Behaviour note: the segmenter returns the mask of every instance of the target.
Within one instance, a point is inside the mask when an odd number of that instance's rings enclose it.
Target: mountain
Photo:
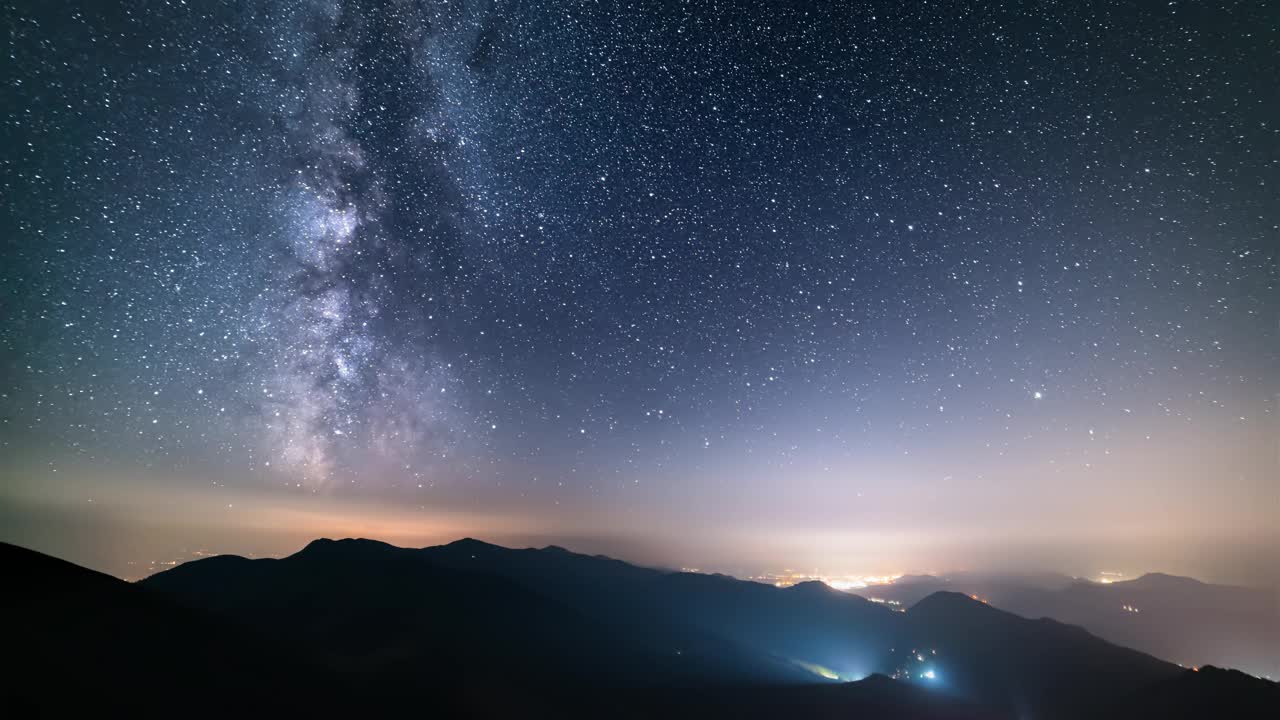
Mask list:
[[[751,653],[717,637],[658,621],[639,624],[592,616],[507,577],[507,570],[524,566],[525,558],[554,578],[560,554],[541,550],[536,556],[505,549],[486,566],[431,562],[429,554],[369,540],[317,540],[295,555],[279,560],[218,557],[188,563],[146,579],[141,585],[197,608],[236,620],[275,642],[303,648],[329,666],[362,675],[387,674],[428,675],[462,685],[487,681],[490,669],[519,668],[517,684],[526,685],[566,679],[613,687],[651,684],[779,681],[809,679],[800,671],[765,655]],[[470,541],[452,547],[455,559],[486,552]],[[597,570],[604,561],[584,557],[583,564]]]
[[[865,596],[910,605],[937,591],[953,591],[975,596],[1011,612],[1030,617],[1045,617],[1085,627],[1110,641],[1191,667],[1206,665],[1234,667],[1262,677],[1280,678],[1280,603],[1277,591],[1210,584],[1184,577],[1153,572],[1133,580],[1105,584],[1066,578],[1061,582],[1023,576],[961,573],[941,577],[915,576],[887,585],[874,586],[856,591]]]
[[[4,602],[14,626],[6,649],[23,667],[3,696],[27,715],[129,709],[135,713],[345,715],[427,711],[446,717],[909,717],[913,718],[1132,717],[1159,706],[1166,717],[1201,717],[1183,711],[1232,696],[1236,717],[1264,717],[1276,685],[1222,670],[1193,673],[1055,621],[1024,619],[955,593],[934,593],[902,613],[814,582],[786,589],[719,576],[666,572],[557,548],[513,550],[470,539],[417,551],[366,540],[319,540],[287,558],[260,560],[223,556],[193,561],[131,585],[12,545],[4,547],[0,559],[19,582]]]
[[[883,675],[876,674],[859,681],[839,684],[700,689],[674,689],[626,698],[621,713],[615,707],[597,717],[650,718],[654,717],[705,718],[735,718],[741,720],[775,720],[780,717],[832,720],[852,718],[894,718],[900,720],[986,720],[1002,717],[990,709],[965,703],[921,687],[893,680]]]
[[[609,625],[676,625],[721,637],[755,653],[814,668],[845,679],[860,679],[884,664],[884,654],[903,619],[864,599],[834,590],[819,583],[782,590],[769,585],[739,581],[727,576],[669,572],[640,568],[610,558],[573,554],[558,548],[513,550],[470,540],[417,551],[432,565],[459,570],[471,570],[501,575]],[[808,681],[822,677],[806,674]]]
[[[1130,699],[1115,709],[1115,717],[1203,718],[1272,717],[1280,707],[1280,684],[1257,678],[1235,670],[1228,670],[1207,666],[1196,670],[1187,670],[1177,677],[1151,687],[1139,697]]]
[[[286,710],[280,693],[288,694],[311,667],[309,661],[280,648],[260,645],[241,625],[173,602],[160,594],[28,549],[0,542],[0,563],[9,587],[3,595],[4,647],[9,660],[0,687],[7,714],[12,717],[64,716],[91,706],[95,712],[137,712],[140,703],[180,703],[189,698],[201,698],[201,714],[232,712],[248,703],[267,711]]]
[[[910,652],[925,658],[924,666],[939,666],[935,672],[960,694],[981,699],[1021,716],[1028,712],[1059,717],[1083,717],[1129,697],[1136,689],[1167,681],[1182,673],[1178,667],[1131,649],[1114,646],[1080,628],[1045,619],[1028,620],[957,593],[938,591],[908,609]],[[922,665],[908,657],[905,666],[912,669]]]
[[[398,583],[401,599],[424,606],[465,586],[468,595],[484,588],[477,579],[510,583],[484,591],[533,609],[548,603],[570,614],[554,615],[546,607],[533,615],[555,638],[609,638],[609,648],[585,646],[567,654],[542,650],[538,666],[556,676],[582,676],[594,685],[622,688],[691,684],[790,683],[828,679],[855,680],[882,672],[1000,712],[1019,713],[1032,709],[1044,716],[1066,717],[1119,702],[1141,688],[1178,677],[1178,666],[1103,641],[1078,628],[1046,620],[1030,621],[953,593],[934,594],[902,613],[814,582],[784,589],[722,576],[671,572],[633,566],[611,558],[576,554],[557,547],[514,550],[470,539],[412,551],[367,541],[316,541],[295,556],[277,561],[238,561],[252,568],[225,577],[223,559],[200,560],[149,578],[143,585],[171,593],[204,610],[259,613],[264,606],[298,607],[298,600],[280,596],[279,578],[302,573],[313,595],[325,595],[332,581],[366,594],[370,581],[350,572],[389,575],[383,564],[393,556],[419,584]],[[528,618],[508,630],[484,635],[488,657],[516,663],[528,660],[518,649],[545,642],[518,631],[534,622]],[[662,673],[636,671],[648,658],[665,655]],[[458,627],[470,627],[478,618],[454,608],[450,617]],[[341,606],[359,610],[365,602],[342,596]],[[589,675],[576,661],[588,657],[609,659],[589,664]],[[433,635],[413,643],[441,645],[442,639]],[[382,590],[373,585],[370,601],[381,602]],[[469,609],[487,606],[482,599],[463,603]],[[311,573],[316,562],[326,570],[324,575]],[[698,662],[685,660],[693,647]],[[268,625],[289,625],[276,617]],[[228,605],[227,594],[240,598]],[[307,635],[324,638],[308,627]],[[396,637],[413,637],[400,629]]]

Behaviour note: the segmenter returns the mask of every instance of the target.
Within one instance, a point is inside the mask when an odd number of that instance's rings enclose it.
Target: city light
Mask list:
[[[811,574],[785,570],[780,574],[764,574],[747,578],[759,582],[765,582],[783,588],[806,582],[819,581],[834,589],[844,591],[864,588],[874,585],[886,585],[891,584],[903,576],[902,572],[885,575],[830,575],[817,572]]]

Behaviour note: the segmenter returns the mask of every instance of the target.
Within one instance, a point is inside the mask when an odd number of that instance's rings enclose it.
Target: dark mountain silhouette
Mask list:
[[[1260,676],[1280,677],[1280,596],[1273,590],[1217,585],[1155,572],[1132,580],[1104,584],[1062,577],[1062,583],[1027,576],[960,573],[944,577],[916,576],[890,584],[857,591],[864,596],[897,601],[907,606],[938,591],[954,591],[977,596],[997,606],[1027,617],[1046,617],[1082,626],[1108,640],[1188,666],[1211,665],[1235,667]]]
[[[367,540],[315,541],[293,556],[274,561],[219,557],[188,563],[141,583],[194,607],[237,620],[277,642],[304,648],[334,668],[372,673],[423,673],[467,683],[477,668],[520,668],[521,681],[572,678],[608,686],[699,684],[732,681],[801,681],[806,675],[781,661],[748,652],[715,636],[661,622],[604,622],[506,577],[495,568],[457,567],[431,562],[425,553]],[[560,552],[502,551],[523,554],[548,570],[549,578],[560,565]],[[624,563],[584,558],[589,567],[616,569]],[[468,554],[484,552],[476,543],[462,542],[454,550]]]
[[[1187,670],[1177,677],[1155,685],[1139,697],[1130,699],[1116,709],[1116,716],[1172,718],[1225,718],[1274,716],[1280,707],[1280,684],[1257,678],[1238,671],[1207,666],[1196,670]]]
[[[2,682],[3,705],[9,717],[63,716],[89,706],[98,712],[134,711],[140,703],[200,697],[202,709],[209,714],[229,712],[248,703],[266,710],[285,709],[279,694],[288,694],[311,667],[309,661],[275,647],[258,643],[253,635],[238,624],[176,603],[141,587],[26,549],[0,542],[0,563],[8,583],[3,598],[5,624],[4,645],[9,661]]]
[[[662,692],[651,692],[626,699],[622,713],[605,713],[599,716],[634,718],[670,717],[755,719],[800,718],[831,720],[854,718],[894,718],[900,720],[989,719],[1003,717],[990,709],[959,702],[954,698],[876,674],[859,681],[838,684],[699,689],[678,689]]]
[[[1140,688],[1177,677],[1181,669],[1140,652],[1112,645],[1080,628],[1045,619],[1033,620],[1022,618],[958,593],[939,592],[922,599],[907,612],[910,644],[920,652],[936,650],[943,659],[948,682],[963,695],[980,698],[1021,715],[1031,712],[1041,716],[1080,717],[1124,699]]]
[[[4,696],[25,715],[142,708],[170,714],[382,714],[405,710],[468,717],[916,717],[921,718],[1130,717],[1157,706],[1166,717],[1194,717],[1230,692],[1235,717],[1248,717],[1273,699],[1276,685],[1225,670],[1191,673],[1142,653],[1114,646],[1076,627],[1019,617],[953,593],[932,594],[903,614],[815,582],[785,589],[718,576],[666,572],[557,548],[512,550],[470,539],[415,551],[366,540],[318,540],[286,559],[256,560],[225,556],[187,563],[133,585],[10,545],[0,555],[19,589],[6,599],[11,654],[24,662]]]

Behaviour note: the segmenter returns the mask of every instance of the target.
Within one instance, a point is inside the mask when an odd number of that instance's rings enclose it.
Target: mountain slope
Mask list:
[[[5,706],[18,712],[15,716],[64,715],[89,705],[97,712],[135,709],[139,702],[204,697],[200,714],[211,714],[249,705],[265,710],[281,709],[281,693],[288,694],[310,665],[282,648],[258,647],[252,635],[237,625],[175,603],[158,594],[111,577],[23,548],[0,542],[0,565],[10,585],[0,602],[6,622],[4,647],[11,661],[3,677]]]
[[[1280,598],[1274,590],[1235,587],[1203,583],[1190,578],[1154,573],[1132,580],[1102,584],[1077,579],[1055,584],[1021,576],[960,573],[948,576],[904,578],[890,585],[874,586],[858,591],[864,595],[911,605],[935,591],[953,591],[975,595],[999,607],[1026,617],[1049,617],[1062,622],[1083,626],[1111,642],[1134,648],[1189,667],[1209,664],[1239,668],[1259,676],[1280,676]]]
[[[143,709],[158,714],[286,713],[330,716],[423,710],[448,717],[764,717],[1075,718],[1212,716],[1212,707],[1231,707],[1233,717],[1270,717],[1277,685],[1213,668],[1196,674],[1050,620],[1028,620],[954,593],[933,593],[902,614],[815,583],[784,589],[722,577],[658,571],[557,549],[511,550],[471,540],[417,551],[364,540],[320,541],[283,560],[215,557],[188,563],[133,585],[10,545],[0,549],[5,574],[21,581],[5,599],[10,654],[25,660],[4,688],[4,701],[30,715]],[[852,667],[867,679],[849,684],[820,681]]]
[[[496,572],[441,566],[420,552],[366,540],[315,541],[295,555],[279,560],[213,558],[191,562],[144,580],[144,586],[253,627],[274,641],[308,647],[330,668],[368,673],[402,672],[444,678],[451,684],[484,682],[495,667],[519,684],[532,685],[569,678],[610,686],[654,684],[800,680],[804,674],[764,655],[753,654],[718,637],[654,623],[603,622]]]
[[[1196,671],[1186,670],[1177,677],[1155,685],[1117,705],[1113,710],[1113,717],[1156,717],[1171,720],[1202,718],[1273,718],[1280,709],[1280,684],[1256,678],[1234,670],[1225,670],[1209,666]]]
[[[432,611],[449,616],[451,626],[470,627],[480,622],[507,623],[500,632],[480,631],[491,656],[530,662],[517,648],[547,644],[538,666],[563,674],[582,663],[593,667],[592,681],[626,687],[649,657],[663,658],[655,667],[684,667],[689,647],[699,647],[697,668],[716,667],[696,679],[795,681],[797,677],[857,679],[879,672],[1013,713],[1031,712],[1062,717],[1103,707],[1180,674],[1178,666],[1105,642],[1081,629],[1049,621],[1027,620],[952,593],[935,593],[904,613],[814,583],[785,589],[720,576],[665,572],[631,566],[608,558],[574,554],[559,548],[512,550],[470,539],[434,548],[408,550],[365,541],[317,541],[295,556],[277,561],[197,561],[146,580],[146,585],[175,591],[184,575],[194,576],[186,598],[209,609],[227,608],[227,593],[241,593],[231,610],[261,610],[282,602],[290,610],[268,624],[303,626],[307,636],[324,638],[329,649],[345,647],[298,610],[325,593],[336,592],[324,605],[359,610],[364,602],[344,588],[356,587],[369,602],[382,603],[387,578],[417,605],[438,602],[465,586],[468,594]],[[450,646],[457,640],[431,633],[416,635],[395,624],[389,635]],[[534,623],[555,629],[546,638],[521,629]],[[650,685],[672,684],[680,674],[673,670]],[[293,574],[303,572],[307,589],[299,594]],[[736,656],[758,673],[744,672],[730,661]],[[361,637],[377,646],[378,634],[366,630]],[[565,637],[576,639],[572,651],[562,644]],[[606,647],[586,641],[607,636]],[[324,589],[336,581],[340,590]],[[239,578],[225,577],[230,568]]]
[[[926,662],[946,687],[1020,714],[1034,710],[1048,717],[1076,717],[1122,699],[1145,687],[1177,677],[1182,671],[1176,666],[1131,649],[1114,646],[1080,628],[1045,619],[1031,621],[957,593],[941,592],[926,597],[907,611],[907,651],[933,659]],[[906,660],[907,668],[919,665]]]

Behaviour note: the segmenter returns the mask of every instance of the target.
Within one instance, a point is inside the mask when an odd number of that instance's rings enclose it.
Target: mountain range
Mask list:
[[[908,576],[891,583],[854,591],[863,596],[896,603],[900,607],[909,606],[934,593],[944,591],[964,593],[1025,617],[1046,617],[1082,626],[1113,642],[1191,667],[1206,665],[1234,667],[1260,677],[1280,678],[1280,597],[1274,589],[1250,588],[1205,583],[1194,579],[1153,572],[1134,579],[1104,583],[1052,574],[1021,575],[963,572],[939,576]]]
[[[516,550],[467,539],[441,546],[410,550],[368,540],[318,540],[287,558],[251,560],[228,555],[193,561],[131,584],[13,545],[0,546],[0,559],[13,582],[5,600],[11,662],[2,696],[21,716],[126,711],[135,714],[242,714],[378,715],[415,710],[448,717],[897,717],[930,718],[1267,717],[1280,705],[1280,685],[1232,671],[1207,667],[1192,671],[1049,619],[1029,620],[958,593],[942,591],[921,598],[903,612],[814,582],[783,589],[717,575],[669,572],[553,547]]]

